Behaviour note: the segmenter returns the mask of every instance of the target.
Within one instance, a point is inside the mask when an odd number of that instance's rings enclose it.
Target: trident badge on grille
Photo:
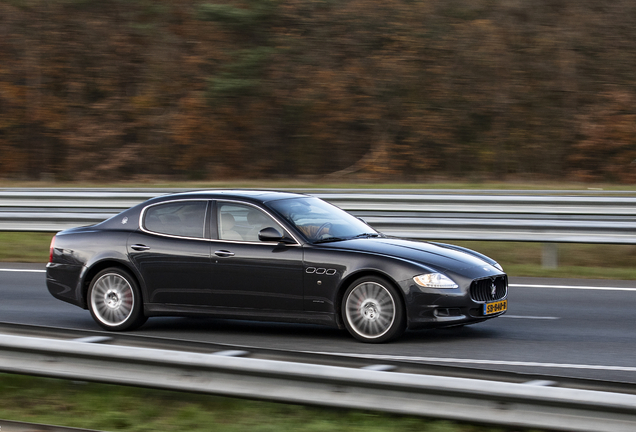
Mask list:
[[[496,298],[496,286],[494,282],[492,282],[491,285],[491,295],[493,299]]]

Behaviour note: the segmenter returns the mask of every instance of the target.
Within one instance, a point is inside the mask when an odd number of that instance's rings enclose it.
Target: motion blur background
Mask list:
[[[271,178],[289,177],[368,181],[432,181],[448,178],[472,180],[555,180],[633,183],[636,179],[636,110],[636,3],[630,0],[262,0],[0,0],[0,175],[1,179],[63,181],[134,180],[162,177],[184,180]]]
[[[284,184],[479,183],[550,183],[583,182],[633,190],[636,179],[636,1],[625,0],[0,0],[0,185],[130,183],[136,185],[163,181],[265,184],[294,180]],[[511,292],[510,315],[473,328],[410,333],[398,344],[362,349],[358,343],[335,331],[299,326],[157,320],[143,332],[166,337],[236,344],[294,351],[310,346],[323,351],[441,357],[532,363],[532,377],[579,375],[597,381],[634,383],[633,287],[636,244],[551,244],[464,240],[463,244],[499,260],[511,277],[536,276],[626,280],[594,281],[538,279],[558,286],[536,289],[518,285]],[[0,374],[0,418],[110,430],[256,430],[260,431],[337,430],[488,431],[492,428],[394,416],[242,401],[216,397],[169,393]],[[25,324],[92,329],[90,314],[55,300],[45,291],[43,269],[49,256],[50,232],[0,232],[2,320],[17,317]],[[545,232],[546,223],[569,229],[577,224],[572,215],[583,215],[578,226],[599,224],[598,230],[619,229],[632,236],[634,217],[628,206],[612,211],[608,203],[596,210],[547,206],[497,218],[505,226],[519,225],[520,215],[529,215],[531,229]],[[78,209],[67,201],[28,200],[33,190],[5,190],[4,220],[38,220]],[[451,214],[422,207],[422,221],[429,215],[445,221]],[[598,198],[617,202],[633,200],[633,191]],[[480,220],[468,205],[459,217]],[[584,366],[546,372],[545,365]],[[580,292],[558,288],[570,284],[586,288]],[[542,264],[547,249],[552,261]]]

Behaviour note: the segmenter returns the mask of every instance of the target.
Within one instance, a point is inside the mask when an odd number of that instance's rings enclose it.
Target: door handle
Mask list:
[[[234,253],[226,250],[219,250],[214,252],[215,254],[216,255],[220,257],[231,257],[235,255]]]
[[[138,251],[146,251],[150,249],[150,247],[142,244],[135,244],[131,246],[132,249]]]

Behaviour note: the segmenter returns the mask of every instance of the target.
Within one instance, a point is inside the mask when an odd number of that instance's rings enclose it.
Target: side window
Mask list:
[[[218,211],[218,227],[219,239],[226,240],[234,240],[254,242],[259,242],[258,235],[259,231],[268,227],[272,227],[276,229],[282,234],[285,232],[282,227],[264,212],[252,206],[232,203],[225,203],[219,202],[217,207]]]
[[[195,238],[204,238],[204,225],[207,206],[207,201],[182,201],[156,205],[147,209],[144,215],[143,225],[148,231],[177,236]]]

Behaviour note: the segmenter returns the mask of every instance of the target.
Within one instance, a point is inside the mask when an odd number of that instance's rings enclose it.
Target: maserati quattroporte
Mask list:
[[[108,330],[119,331],[137,328],[152,316],[209,316],[243,319],[311,323],[346,328],[353,337],[366,342],[383,342],[397,337],[406,329],[446,327],[477,323],[503,314],[507,308],[507,277],[497,262],[472,250],[445,244],[412,241],[385,236],[354,216],[318,198],[307,195],[266,191],[221,190],[181,193],[158,197],[133,207],[99,224],[62,231],[53,238],[47,273],[47,287],[54,297],[89,310],[97,324]]]

